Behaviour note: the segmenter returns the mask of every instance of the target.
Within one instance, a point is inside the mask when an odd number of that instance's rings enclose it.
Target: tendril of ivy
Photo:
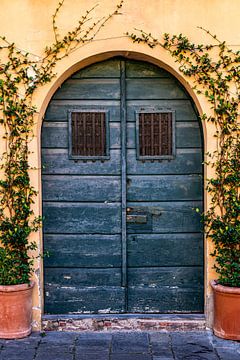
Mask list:
[[[146,44],[151,48],[160,47],[168,51],[179,65],[179,70],[193,81],[196,93],[205,96],[210,105],[210,112],[201,116],[202,121],[206,121],[214,124],[215,130],[216,150],[206,154],[206,165],[212,167],[215,175],[207,180],[206,188],[211,198],[211,205],[203,215],[207,235],[214,243],[214,250],[212,254],[216,259],[214,267],[219,277],[218,282],[223,285],[240,287],[240,167],[240,129],[239,125],[240,81],[240,51],[233,51],[224,41],[220,41],[217,36],[200,27],[211,39],[212,44],[206,45],[193,43],[185,36],[181,34],[171,36],[165,33],[161,40],[142,30],[135,29],[137,33],[127,34],[134,42]]]
[[[0,189],[0,285],[10,285],[28,283],[33,270],[34,260],[30,253],[37,249],[37,243],[29,240],[29,235],[38,230],[41,225],[41,218],[34,214],[32,208],[37,192],[31,184],[29,173],[30,168],[29,161],[29,143],[33,137],[34,120],[37,110],[33,103],[33,96],[38,88],[50,82],[56,75],[54,70],[58,62],[80,47],[94,40],[96,36],[114,15],[119,15],[124,0],[120,0],[111,13],[95,21],[94,16],[95,6],[82,15],[77,25],[70,31],[62,36],[57,24],[57,18],[64,3],[62,0],[58,4],[52,19],[54,42],[49,46],[45,47],[42,57],[29,53],[18,48],[15,43],[10,42],[4,37],[0,35],[0,125],[4,130],[4,138],[5,150],[1,158],[0,168],[1,172]]]

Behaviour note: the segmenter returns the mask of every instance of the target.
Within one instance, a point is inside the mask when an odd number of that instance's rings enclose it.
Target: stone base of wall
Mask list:
[[[138,316],[128,314],[130,315],[105,316],[101,315],[89,316],[70,316],[52,315],[44,316],[42,323],[42,331],[77,331],[81,332],[86,331],[164,331],[197,331],[206,329],[206,323],[204,315],[166,315]]]

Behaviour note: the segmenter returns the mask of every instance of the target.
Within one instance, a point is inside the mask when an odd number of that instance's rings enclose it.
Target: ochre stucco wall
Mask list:
[[[205,33],[196,27],[201,26],[207,29],[236,48],[240,48],[239,16],[240,10],[240,0],[125,0],[122,10],[120,15],[114,17],[99,33],[96,40],[80,48],[56,66],[57,76],[52,82],[37,92],[33,102],[38,106],[39,113],[36,118],[35,137],[30,146],[33,151],[30,160],[32,165],[38,169],[31,172],[32,183],[39,192],[34,207],[35,212],[41,214],[41,177],[40,138],[42,118],[53,93],[63,81],[75,71],[87,65],[114,55],[121,54],[127,57],[149,61],[162,66],[172,73],[182,82],[193,98],[200,113],[209,112],[209,105],[203,97],[197,96],[193,93],[189,80],[182,77],[174,60],[161,48],[151,49],[143,45],[134,44],[123,34],[127,31],[131,32],[135,28],[143,29],[148,32],[161,36],[162,33],[183,33],[196,43],[204,43],[209,41]],[[46,45],[50,45],[53,40],[51,17],[58,3],[58,0],[1,0],[1,11],[0,34],[6,36],[9,41],[14,41],[18,47],[35,54],[41,56]],[[96,4],[96,0],[66,0],[60,14],[58,24],[61,33],[71,30],[86,9]],[[36,262],[36,271],[34,277],[37,284],[34,291],[33,324],[34,329],[40,329],[43,304],[43,282],[42,261],[40,257]],[[206,239],[205,244],[205,312],[207,319],[207,324],[211,326],[211,292],[208,281],[216,276],[212,270],[213,260],[209,255],[212,247]],[[112,11],[116,2],[112,0],[99,0],[99,5],[92,15],[96,19]],[[203,124],[205,151],[213,151],[215,144],[213,133],[214,129],[208,124]],[[42,234],[40,230],[37,234],[32,235],[39,245],[39,252],[42,248]],[[210,170],[205,168],[205,178],[210,176]],[[205,193],[205,209],[210,201]],[[3,151],[4,144],[0,143],[0,151]]]

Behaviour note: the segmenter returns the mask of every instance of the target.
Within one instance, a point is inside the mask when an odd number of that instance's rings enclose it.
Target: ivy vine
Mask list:
[[[97,34],[113,16],[119,14],[124,0],[118,3],[110,14],[94,21],[94,11],[96,6],[87,11],[80,19],[76,26],[65,34],[61,35],[57,23],[57,18],[64,3],[62,0],[58,4],[52,19],[52,25],[54,37],[54,41],[50,46],[46,46],[41,57],[19,49],[15,43],[11,43],[4,37],[0,35],[0,124],[4,129],[4,138],[5,150],[1,158],[0,168],[2,176],[0,182],[0,285],[10,285],[28,283],[33,269],[34,260],[30,253],[38,248],[36,242],[29,242],[29,235],[38,230],[41,225],[41,218],[34,214],[32,208],[37,192],[31,184],[29,173],[30,168],[29,161],[29,143],[33,137],[33,129],[37,109],[33,102],[33,96],[38,88],[52,81],[56,74],[54,70],[57,63],[80,47],[94,40]]]
[[[214,124],[215,130],[216,150],[211,153],[206,153],[206,165],[212,167],[215,175],[207,180],[206,189],[211,197],[211,205],[203,215],[207,234],[214,244],[214,250],[212,254],[216,260],[214,267],[219,276],[218,282],[223,285],[240,287],[240,130],[239,124],[240,92],[240,51],[235,51],[228,46],[225,41],[221,41],[207,30],[201,28],[211,39],[211,43],[207,45],[201,44],[196,45],[185,36],[181,34],[171,36],[165,33],[161,40],[142,30],[127,35],[135,42],[147,44],[151,49],[159,46],[168,52],[179,64],[179,70],[193,81],[195,93],[204,95],[210,105],[210,113],[201,115],[201,120]]]

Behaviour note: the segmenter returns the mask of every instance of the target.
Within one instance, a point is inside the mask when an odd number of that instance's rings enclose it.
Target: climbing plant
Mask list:
[[[216,260],[214,267],[219,276],[218,282],[223,285],[240,287],[240,165],[240,130],[239,126],[240,92],[240,50],[235,51],[228,46],[225,41],[221,41],[207,30],[201,28],[211,39],[211,43],[207,45],[201,44],[195,44],[182,34],[172,36],[165,34],[159,39],[140,29],[131,34],[127,34],[134,42],[147,44],[150,48],[160,47],[168,52],[179,64],[179,69],[184,75],[192,80],[197,94],[205,96],[210,105],[208,114],[203,114],[200,120],[212,123],[215,127],[214,138],[216,142],[215,150],[211,153],[206,153],[206,159],[205,164],[214,169],[214,176],[208,179],[206,189],[211,197],[211,202],[210,206],[203,216],[207,234],[215,246],[212,254]]]
[[[96,6],[87,11],[80,19],[77,25],[70,31],[62,35],[57,24],[58,15],[65,1],[61,0],[58,4],[52,19],[52,25],[54,40],[52,44],[45,47],[43,51],[43,56],[37,56],[18,48],[14,42],[10,42],[4,37],[0,35],[0,125],[3,129],[4,134],[3,139],[4,149],[0,165],[1,176],[0,185],[0,285],[10,285],[28,283],[32,272],[34,260],[30,253],[37,249],[37,244],[29,241],[29,235],[38,230],[41,223],[41,218],[34,215],[32,207],[37,193],[30,181],[29,144],[33,137],[33,130],[37,109],[33,102],[33,96],[39,88],[50,82],[57,75],[54,71],[57,63],[80,47],[94,40],[96,36],[104,26],[115,15],[119,14],[124,0],[118,3],[110,14],[94,21],[94,13]]]

